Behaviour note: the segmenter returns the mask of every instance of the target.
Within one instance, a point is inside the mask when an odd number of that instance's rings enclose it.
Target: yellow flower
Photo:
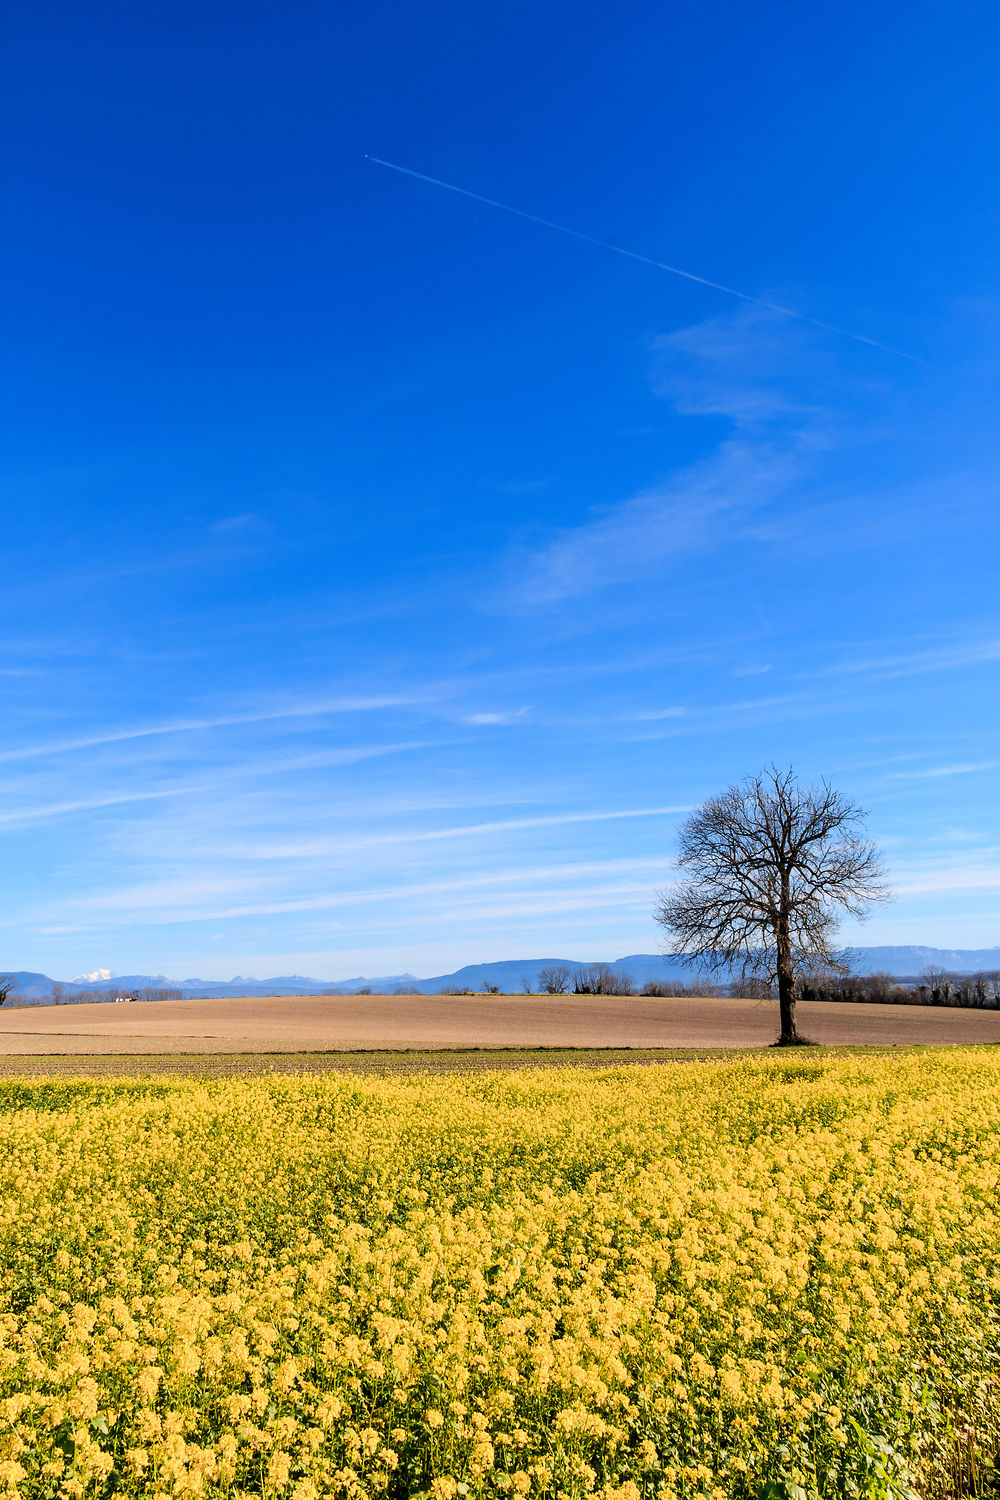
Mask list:
[[[7,1165],[0,1231],[7,1286],[36,1288],[0,1310],[0,1500],[54,1487],[67,1500],[104,1485],[117,1451],[125,1485],[151,1500],[220,1495],[247,1500],[260,1489],[296,1500],[372,1500],[416,1480],[448,1500],[500,1500],[537,1493],[619,1500],[716,1500],[762,1487],[784,1450],[783,1482],[835,1489],[857,1402],[877,1402],[886,1443],[914,1468],[899,1484],[925,1489],[921,1454],[947,1451],[949,1425],[961,1420],[985,1450],[991,1440],[1000,1339],[981,1309],[1000,1292],[1000,1054],[974,1050],[749,1058],[709,1064],[381,1077],[353,1074],[141,1080],[60,1085],[56,1101],[33,1080],[18,1081],[0,1113],[0,1150]]]
[[[273,1489],[283,1489],[288,1482],[291,1466],[291,1459],[289,1454],[281,1450],[277,1450],[271,1455],[267,1467],[267,1482]]]

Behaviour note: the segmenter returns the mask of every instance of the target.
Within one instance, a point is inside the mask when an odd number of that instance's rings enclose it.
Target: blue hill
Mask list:
[[[328,991],[355,993],[365,988],[384,993],[400,988],[428,995],[443,990],[482,992],[487,984],[496,985],[503,994],[538,990],[540,970],[557,965],[573,971],[590,963],[565,956],[498,961],[469,965],[449,973],[418,979],[408,973],[332,980],[290,974],[264,979],[240,976],[224,982],[190,978],[176,982],[159,975],[126,975],[95,983],[59,982],[34,971],[15,971],[18,987],[7,1002],[11,1006],[52,1003],[57,982],[64,1001],[71,1003],[83,993],[112,996],[125,991],[152,988],[179,990],[185,998],[229,998],[276,995],[317,994]],[[979,950],[939,949],[927,945],[865,947],[853,950],[853,965],[858,973],[886,972],[898,978],[914,978],[931,965],[957,973],[973,973],[1000,969],[1000,946]],[[639,987],[649,981],[693,980],[698,973],[674,958],[656,954],[632,954],[607,963],[616,973],[630,975]]]

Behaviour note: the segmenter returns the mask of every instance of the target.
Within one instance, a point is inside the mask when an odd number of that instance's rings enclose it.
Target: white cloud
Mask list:
[[[708,549],[734,537],[742,521],[753,511],[771,503],[803,475],[803,459],[793,443],[786,448],[736,439],[724,443],[716,455],[665,484],[645,491],[555,538],[532,558],[518,560],[519,582],[509,590],[508,601],[519,609],[574,600],[598,590],[657,576],[670,560]]]
[[[438,695],[404,694],[328,697],[304,699],[260,710],[211,716],[182,718],[155,724],[131,726],[74,738],[47,742],[0,751],[0,763],[52,755],[132,740],[291,719],[309,718],[348,713],[357,713],[429,703]]]
[[[349,838],[327,837],[288,843],[245,845],[238,850],[239,857],[246,859],[286,859],[292,857],[325,857],[332,854],[339,855],[377,847],[497,835],[558,826],[673,815],[690,812],[691,806],[679,805],[560,814],[495,821],[428,830],[411,830]]]
[[[254,512],[245,512],[221,518],[211,523],[209,529],[214,532],[220,534],[251,531],[265,528],[270,529],[269,524],[264,518]]]
[[[474,713],[465,717],[462,722],[472,725],[505,725],[515,723],[525,718],[530,713],[530,708],[526,706],[517,710]]]
[[[680,706],[638,711],[632,714],[621,716],[632,722],[657,721],[686,717],[688,710]]]
[[[82,812],[93,811],[142,802],[155,801],[190,793],[210,790],[206,785],[184,785],[175,787],[118,794],[109,794],[14,809],[0,813],[0,825],[14,825],[25,822],[42,821],[73,815]]]
[[[792,383],[802,386],[803,367],[808,365],[809,387],[822,390],[833,383],[837,360],[818,357],[815,336],[758,309],[745,309],[733,316],[711,319],[657,339],[654,389],[682,413],[727,419],[732,429],[710,457],[556,535],[532,555],[516,558],[517,581],[509,586],[507,604],[519,609],[577,599],[599,590],[661,575],[669,562],[730,542],[808,473],[834,422],[832,401],[796,401],[787,394]]]
[[[433,906],[436,922],[442,910],[441,899],[460,897],[476,905],[476,915],[507,909],[519,893],[527,912],[540,916],[551,900],[562,911],[589,893],[620,893],[623,901],[639,894],[648,902],[655,883],[661,883],[674,861],[666,852],[653,856],[520,866],[490,873],[358,887],[317,895],[295,895],[254,899],[269,877],[239,875],[196,878],[179,876],[83,895],[61,905],[61,910],[128,925],[137,919],[156,925],[328,911],[339,907],[364,912],[366,908],[394,905],[393,922],[426,922],[426,902]],[[38,913],[26,920],[40,932],[90,930],[76,925],[56,929]],[[491,894],[487,906],[484,893],[507,892],[499,898]],[[526,888],[532,891],[531,897],[522,896]],[[357,917],[350,924],[357,931]],[[591,884],[595,876],[603,883]]]
[[[951,892],[993,890],[1000,891],[1000,865],[964,865],[956,868],[938,868],[930,867],[923,870],[914,869],[909,873],[903,873],[892,882],[894,892],[900,894],[933,894]]]
[[[724,417],[743,430],[757,430],[778,420],[812,421],[828,412],[824,401],[803,401],[790,396],[789,389],[803,364],[809,364],[811,389],[823,388],[825,373],[831,369],[828,350],[825,362],[815,359],[815,335],[760,310],[744,309],[732,315],[708,319],[655,339],[653,347],[655,352],[654,389],[683,414]]]
[[[974,638],[967,641],[885,656],[865,657],[842,661],[817,670],[808,675],[827,677],[852,674],[867,674],[883,678],[908,676],[939,671],[947,671],[966,666],[994,663],[1000,659],[1000,638]]]
[[[1000,766],[1000,760],[993,760],[965,763],[950,764],[913,771],[891,773],[885,779],[893,780],[935,779],[994,770]]]

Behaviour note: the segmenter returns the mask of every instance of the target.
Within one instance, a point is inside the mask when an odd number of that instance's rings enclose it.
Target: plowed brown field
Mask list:
[[[69,1055],[288,1053],[382,1049],[544,1048],[737,1048],[766,1046],[777,1033],[776,1005],[737,999],[573,996],[356,996],[350,995],[232,999],[3,1009],[0,1013],[0,1056]],[[1000,1012],[898,1006],[816,1003],[799,1005],[799,1029],[819,1043],[846,1045],[1000,1043]]]

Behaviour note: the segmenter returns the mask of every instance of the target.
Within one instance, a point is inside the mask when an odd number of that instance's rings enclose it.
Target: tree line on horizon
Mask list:
[[[113,1003],[117,1001],[144,1002],[180,1001],[185,998],[182,991],[176,988],[150,986],[124,991],[116,991],[112,986],[96,989],[72,989],[60,982],[54,982],[49,996],[17,997],[17,983],[7,976],[0,976],[0,1005],[13,996],[21,1007],[52,1005],[79,1005],[91,1003]]]
[[[954,973],[938,966],[930,966],[913,979],[900,980],[887,973],[856,975],[826,976],[801,982],[800,995],[801,1000],[831,1001],[936,1006],[956,1008],[1000,1009],[1000,970],[980,971],[969,974]]]
[[[913,979],[899,979],[888,973],[833,975],[799,980],[798,998],[803,1001],[934,1006],[957,1008],[1000,1009],[1000,970],[961,974],[932,967]],[[663,997],[774,999],[776,986],[764,978],[746,978],[723,984],[708,979],[649,981],[640,987],[632,975],[615,972],[609,965],[597,964],[571,970],[561,965],[540,970],[537,991],[526,976],[520,990],[525,994]],[[502,994],[500,987],[487,984],[482,990],[447,986],[435,992],[440,995]],[[394,993],[400,995],[425,993],[416,989],[399,986]]]

